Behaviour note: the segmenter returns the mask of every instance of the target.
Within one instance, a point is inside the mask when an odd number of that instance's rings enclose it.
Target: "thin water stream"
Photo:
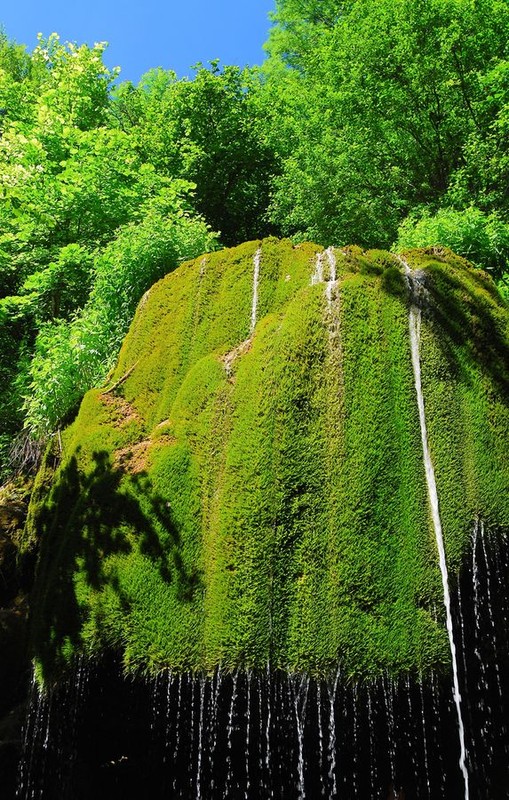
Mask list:
[[[261,247],[259,247],[256,252],[253,259],[253,284],[252,301],[251,322],[250,333],[252,334],[256,326],[258,306],[258,291],[261,260]]]
[[[453,695],[458,721],[458,730],[460,745],[460,756],[459,765],[463,776],[465,790],[464,794],[465,800],[469,799],[469,779],[466,762],[465,732],[461,705],[462,701],[459,684],[458,671],[458,662],[454,637],[448,572],[440,513],[438,494],[433,464],[429,448],[425,409],[422,388],[420,350],[421,308],[412,302],[409,314],[409,323],[412,363],[417,397],[423,454],[428,494],[439,557],[439,561],[443,590],[443,597],[446,614],[446,626],[448,635],[453,671]],[[407,263],[402,260],[409,283],[414,295],[422,294],[422,285],[413,276],[412,271]]]

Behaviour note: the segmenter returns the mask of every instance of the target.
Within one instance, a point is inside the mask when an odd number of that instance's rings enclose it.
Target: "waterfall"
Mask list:
[[[337,268],[335,255],[332,247],[329,247],[326,251],[326,253],[329,265],[329,278],[326,289],[326,295],[329,308],[330,309],[332,305],[334,288],[335,290],[337,283]]]
[[[200,676],[199,680],[200,700],[199,723],[198,748],[198,759],[196,777],[197,783],[196,794],[197,800],[201,800],[202,796],[201,791],[202,769],[203,738],[204,720],[205,694],[206,685],[205,676]]]
[[[77,673],[53,695],[42,695],[34,688],[24,760],[20,772],[18,800],[42,800],[53,797],[70,800],[80,797],[121,796],[128,800],[148,795],[155,800],[222,800],[226,797],[298,800],[321,797],[360,800],[410,797],[422,800],[447,800],[464,796],[464,781],[451,748],[451,731],[458,724],[449,681],[436,673],[427,676],[388,676],[356,683],[338,672],[327,680],[276,670],[226,672],[218,669],[213,674],[173,673],[166,669],[151,681],[127,680],[111,664],[105,669],[95,666],[85,685]],[[465,708],[469,702],[473,719],[469,729],[469,753],[475,754],[479,770],[471,772],[469,789],[472,800],[501,799],[500,788],[509,776],[503,731],[509,708],[509,679],[507,638],[503,627],[497,627],[498,641],[505,637],[500,672],[504,701],[500,703],[494,667],[489,665],[488,690],[476,680],[480,675],[472,642],[483,636],[481,655],[490,653],[491,644],[483,634],[492,630],[486,604],[474,609],[476,592],[484,598],[487,578],[483,563],[475,566],[476,589],[471,569],[462,575],[463,589],[471,588],[468,604],[462,597],[463,612],[466,616],[467,658],[471,678],[470,695],[465,694]],[[508,615],[507,589],[502,584],[509,568],[509,546],[488,553],[495,622]],[[483,557],[479,532],[477,554]],[[500,561],[500,572],[494,572],[497,557]],[[474,619],[479,614],[479,630]]]
[[[250,670],[248,670],[247,675],[246,722],[246,736],[245,755],[246,777],[245,800],[249,800],[250,794],[250,772],[249,768],[250,758],[250,738],[251,716],[251,688],[252,674]]]
[[[323,757],[324,749],[322,716],[321,682],[318,682],[317,687],[317,701],[316,699],[317,711],[318,737],[319,747],[319,773],[321,780],[321,786],[320,790],[321,796],[325,796],[325,783],[323,777]]]
[[[304,730],[306,709],[309,687],[309,678],[300,677],[299,681],[296,676],[292,679],[289,675],[288,681],[289,681],[290,694],[293,698],[293,702],[295,715],[296,730],[298,746],[298,782],[299,800],[305,800],[306,795],[305,790],[305,771],[304,748]]]
[[[509,785],[507,723],[509,716],[509,634],[503,620],[509,619],[509,543],[503,531],[493,538],[480,518],[474,528],[471,552],[458,577],[458,589],[450,592],[435,476],[429,450],[421,377],[420,331],[421,313],[415,298],[408,323],[428,495],[439,555],[453,676],[453,693],[449,675],[374,673],[361,678],[342,672],[331,662],[328,673],[287,672],[271,665],[233,669],[232,664],[207,672],[192,672],[162,664],[154,679],[124,679],[122,663],[113,655],[90,668],[84,658],[76,661],[67,683],[41,694],[34,683],[28,714],[19,782],[18,800],[107,796],[167,798],[178,800],[219,800],[258,797],[268,800],[300,800],[322,798],[349,800],[382,800],[408,797],[431,800],[500,798],[500,787]],[[331,367],[341,368],[340,294],[333,248],[317,254],[311,284],[324,283],[313,297],[323,314],[321,334],[328,339]],[[225,358],[227,366],[249,347],[257,317],[261,254],[259,248],[253,258],[254,275],[250,337]],[[415,295],[424,293],[423,282],[405,266]],[[457,739],[450,732],[459,727],[460,770],[457,758]]]
[[[218,743],[218,701],[220,694],[223,675],[220,667],[218,667],[212,682],[210,697],[209,720],[210,718],[209,728],[211,739],[211,744],[209,754],[209,768],[211,776],[210,783],[213,791],[215,784],[213,766]]]
[[[430,776],[429,767],[428,744],[426,728],[426,717],[424,701],[424,695],[422,679],[419,684],[419,696],[421,709],[422,729],[422,740],[424,759],[424,766],[426,783],[427,795],[428,799],[431,800]]]
[[[315,264],[315,268],[311,278],[311,285],[315,285],[323,282],[324,278],[323,268],[324,256],[324,252],[317,253]]]
[[[236,346],[222,357],[222,361],[227,375],[230,379],[233,371],[233,364],[237,358],[249,350],[256,325],[258,310],[258,294],[261,258],[261,247],[259,247],[253,257],[253,284],[250,329],[248,338]]]
[[[493,646],[494,660],[497,687],[500,700],[504,699],[502,691],[500,675],[497,657],[497,636],[495,622],[492,610],[493,606],[491,594],[491,582],[488,556],[486,547],[485,538],[484,522],[480,520],[480,537],[481,545],[486,571],[486,596],[489,620],[491,629],[491,641]]]
[[[389,735],[388,740],[388,745],[389,761],[393,788],[395,786],[396,776],[396,751],[394,729],[393,689],[391,678],[387,673],[382,683],[388,731]],[[394,789],[393,794],[396,796],[396,789]]]
[[[328,775],[331,788],[331,798],[335,798],[337,794],[336,763],[336,751],[337,753],[336,743],[335,703],[339,676],[339,668],[333,683],[328,689],[329,703],[329,771]]]
[[[326,283],[325,292],[327,304],[327,321],[330,343],[334,349],[338,350],[340,346],[340,327],[339,310],[338,295],[337,289],[338,285],[337,270],[337,264],[334,249],[331,245],[324,251],[317,254],[313,273],[311,277],[311,286],[321,283]]]
[[[266,775],[269,775],[270,771],[271,759],[270,732],[271,727],[272,709],[271,702],[272,698],[271,675],[270,664],[267,663],[266,671],[267,689],[267,713],[266,717],[265,740],[266,745],[265,758]],[[272,789],[271,787],[270,795],[271,799],[273,796]]]
[[[235,706],[237,698],[238,680],[239,674],[238,669],[233,676],[233,681],[230,706],[228,714],[227,733],[227,767],[226,790],[226,796],[229,796],[233,788],[234,770],[233,748],[234,718]]]
[[[176,733],[175,738],[175,745],[173,751],[173,763],[175,775],[173,782],[173,789],[175,792],[176,786],[176,779],[177,773],[176,764],[177,766],[180,747],[180,728],[182,708],[182,687],[183,677],[181,672],[178,677],[177,711],[175,719],[175,729]]]
[[[63,687],[58,699],[50,692],[43,692],[37,685],[33,672],[23,736],[22,751],[19,764],[18,783],[16,797],[22,800],[44,800],[46,781],[53,780],[59,788],[59,796],[65,797],[69,795],[74,765],[78,755],[77,732],[80,722],[80,713],[87,697],[90,668],[84,657],[80,656],[73,665],[69,680]]]
[[[332,246],[317,254],[313,273],[311,277],[311,285],[315,285],[326,282],[326,297],[329,310],[331,309],[334,290],[337,284],[337,266],[333,248]],[[327,259],[328,271],[328,276],[325,278],[325,259]]]
[[[420,355],[421,308],[412,303],[409,314],[409,324],[412,362],[419,415],[422,445],[428,494],[439,557],[439,562],[442,580],[444,605],[446,612],[446,625],[449,641],[453,671],[453,696],[457,715],[460,746],[460,757],[459,764],[464,780],[465,800],[469,799],[469,781],[466,763],[465,735],[461,707],[462,698],[460,692],[458,674],[458,663],[454,638],[448,573],[439,507],[438,495],[434,470],[429,449],[424,402],[422,390]],[[411,287],[415,292],[415,284],[410,267],[401,259]],[[417,282],[417,294],[422,291],[422,286]]]
[[[253,286],[252,301],[251,322],[250,333],[253,334],[257,320],[258,298],[258,292],[261,256],[261,247],[259,247],[256,252],[253,259]]]

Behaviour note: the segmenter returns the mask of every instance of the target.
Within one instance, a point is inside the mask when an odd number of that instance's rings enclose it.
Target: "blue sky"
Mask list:
[[[262,46],[266,39],[270,23],[267,14],[275,8],[275,0],[153,0],[123,1],[119,0],[4,0],[0,4],[0,22],[9,37],[33,49],[38,31],[46,36],[53,32],[58,32],[62,40],[81,42],[109,41],[109,47],[104,58],[108,66],[120,66],[122,70],[120,78],[137,82],[143,73],[152,67],[161,67],[175,70],[179,76],[193,74],[189,67],[200,61],[205,63],[218,57],[223,64],[260,64],[264,57]]]

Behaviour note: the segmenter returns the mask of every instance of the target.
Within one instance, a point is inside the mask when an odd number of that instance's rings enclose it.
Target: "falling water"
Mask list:
[[[164,761],[166,761],[169,750],[170,724],[172,707],[171,702],[171,692],[173,676],[171,671],[169,670],[167,674],[166,697],[166,723],[164,747]]]
[[[298,784],[299,800],[304,800],[306,795],[305,790],[304,769],[305,765],[304,758],[304,728],[309,686],[309,678],[302,676],[299,679],[294,675],[293,680],[289,677],[290,686],[293,699],[298,747]]]
[[[180,744],[180,734],[182,707],[182,688],[183,676],[180,672],[178,679],[178,686],[177,703],[175,723],[176,735],[175,737],[176,741],[173,753],[174,773],[173,786],[173,790],[175,793],[177,777],[177,771],[176,767],[179,754]]]
[[[322,711],[321,706],[321,682],[318,682],[317,687],[317,715],[319,740],[319,770],[321,782],[321,795],[325,796],[325,784],[323,778],[323,752],[324,748],[323,737]]]
[[[337,283],[337,266],[333,248],[329,247],[326,251],[329,267],[329,278],[326,289],[326,295],[329,308],[332,306],[333,297],[333,293]]]
[[[265,732],[264,731],[263,708],[263,685],[261,676],[259,674],[257,684],[258,706],[258,719],[259,723],[258,732],[258,767],[260,778],[259,783],[261,789],[265,788],[263,780],[264,766],[264,757],[263,753],[264,739]]]
[[[251,717],[251,688],[252,676],[251,671],[247,671],[247,675],[246,722],[246,737],[245,756],[246,778],[245,800],[249,800],[250,788],[250,772],[249,768],[250,750]]]
[[[81,710],[86,698],[89,676],[89,666],[83,657],[79,657],[74,664],[69,679],[62,688],[61,697],[57,700],[53,693],[41,691],[33,675],[24,732],[22,752],[19,767],[17,797],[23,800],[34,800],[45,797],[46,782],[56,780],[63,797],[70,789],[71,775],[77,755],[77,730],[79,726]],[[50,771],[49,764],[55,754],[56,762]]]
[[[431,798],[430,776],[428,758],[428,743],[426,727],[426,718],[424,702],[424,697],[423,684],[422,679],[419,682],[419,691],[421,707],[422,731],[422,738],[426,784],[428,798]]]
[[[368,723],[369,731],[369,752],[370,774],[370,796],[371,800],[375,800],[377,789],[377,769],[375,724],[373,710],[373,703],[370,690],[368,686],[367,695]]]
[[[253,259],[253,286],[252,301],[251,324],[250,332],[253,333],[256,325],[257,320],[258,298],[258,291],[260,270],[261,258],[261,248],[259,247],[256,252]]]
[[[190,761],[192,765],[194,762],[194,752],[196,745],[196,717],[195,696],[197,685],[196,681],[191,679],[188,683],[190,686],[191,693],[190,702],[190,726],[191,742]]]
[[[155,730],[157,727],[158,717],[160,710],[158,700],[159,689],[159,685],[162,679],[162,672],[155,677],[152,688],[152,694],[151,703],[152,709],[151,730]]]
[[[22,757],[20,761],[19,774],[18,797],[29,797],[32,770],[35,751],[34,741],[38,739],[40,735],[41,717],[44,709],[43,700],[39,692],[35,677],[33,673],[29,696],[27,717],[25,725]]]
[[[486,570],[486,595],[489,620],[492,631],[491,640],[494,652],[494,663],[497,687],[500,699],[502,700],[503,694],[501,686],[501,682],[497,657],[497,638],[495,622],[492,610],[493,606],[491,594],[491,582],[489,564],[485,541],[485,536],[484,523],[481,519],[480,524],[480,536],[481,544]]]
[[[473,719],[470,699],[471,691],[471,676],[468,666],[468,660],[467,656],[472,655],[467,643],[465,617],[463,609],[463,602],[461,581],[458,576],[457,599],[457,609],[460,633],[459,647],[461,652],[461,664],[463,672],[463,684],[466,700],[466,725],[469,730],[473,730]],[[468,748],[470,774],[483,777],[483,782],[486,783],[485,769],[485,765],[482,760],[478,762],[476,748],[472,739]],[[474,654],[476,658],[480,657],[477,643],[474,647]],[[484,698],[480,697],[478,705],[484,709]],[[481,659],[481,675],[484,667]],[[484,680],[482,682],[485,689],[487,685]],[[477,521],[474,527],[477,528]]]
[[[311,277],[311,285],[315,285],[326,282],[326,295],[329,311],[331,311],[334,297],[334,291],[337,285],[337,266],[333,246],[324,251],[317,254],[313,273]],[[325,270],[327,260],[328,271]]]
[[[408,739],[410,760],[416,780],[418,775],[417,760],[417,756],[419,749],[419,741],[414,728]],[[415,715],[410,682],[410,676],[407,674],[405,678],[405,686],[407,698],[408,712],[408,718],[413,720]],[[394,705],[397,701],[397,690],[395,685],[393,682],[393,693]],[[394,730],[394,735],[396,739],[396,734]]]
[[[437,739],[439,735],[440,715],[438,681],[436,673],[432,670],[431,677],[431,687],[432,685],[431,697],[432,741]],[[439,774],[442,775],[444,774],[443,754],[439,750],[437,760],[439,768]],[[445,786],[443,781],[441,779],[439,789],[441,798],[445,799]],[[424,698],[423,701],[423,710],[425,706]]]
[[[233,684],[231,696],[231,701],[228,715],[227,738],[227,769],[226,792],[227,797],[232,788],[234,769],[234,764],[232,752],[233,743],[232,741],[234,729],[234,718],[235,706],[237,698],[238,676],[238,671],[236,671],[233,676]]]
[[[353,777],[352,784],[354,795],[354,797],[358,797],[358,748],[359,721],[358,714],[358,688],[356,684],[353,687],[352,703],[353,717],[352,733],[353,749]]]
[[[154,800],[222,800],[226,797],[283,800],[324,797],[345,800],[384,800],[404,796],[418,800],[447,800],[464,796],[463,775],[457,767],[456,746],[450,735],[458,719],[448,679],[434,672],[429,676],[382,677],[372,681],[351,682],[339,674],[326,683],[305,675],[271,671],[200,674],[163,672],[153,681],[126,681],[111,667],[95,670],[86,697],[75,714],[68,689],[49,697],[35,692],[30,713],[30,744],[26,753],[19,795],[20,800],[79,800],[94,796],[150,797]],[[462,579],[468,668],[471,672],[470,695],[464,694],[465,707],[471,703],[473,723],[468,730],[469,753],[475,751],[481,772],[469,772],[471,800],[501,800],[507,796],[508,760],[499,736],[506,716],[509,679],[507,637],[502,624],[496,629],[501,650],[500,673],[505,702],[497,704],[498,695],[493,664],[488,666],[486,693],[472,644],[476,635],[471,560]],[[499,587],[507,571],[509,558],[502,552],[494,557],[489,550],[494,621],[507,615],[507,590]],[[477,593],[484,598],[486,590],[481,545],[478,538]],[[483,605],[479,612],[479,631],[490,633],[489,613]],[[491,643],[484,640],[482,653],[490,653]],[[78,725],[74,744],[72,731],[75,715]],[[494,573],[499,556],[501,573]]]
[[[475,523],[471,558],[451,603],[435,478],[429,452],[420,371],[420,309],[412,305],[409,323],[411,347],[429,499],[439,554],[453,671],[453,694],[437,674],[395,680],[387,676],[377,681],[349,684],[338,672],[329,684],[301,675],[288,675],[270,668],[244,673],[223,674],[219,667],[211,676],[163,672],[142,689],[134,680],[128,690],[117,676],[104,690],[101,675],[97,676],[95,707],[82,702],[87,677],[84,662],[78,662],[69,688],[57,696],[41,696],[34,686],[27,724],[18,798],[28,800],[57,796],[63,800],[85,796],[75,792],[81,776],[95,769],[97,785],[102,787],[109,768],[111,787],[123,780],[124,798],[140,796],[137,773],[156,787],[150,796],[218,800],[228,797],[302,800],[321,796],[346,800],[408,796],[424,800],[464,796],[465,800],[501,800],[496,791],[507,772],[508,641],[499,620],[509,615],[509,597],[502,578],[509,573],[507,536],[497,551],[485,534],[483,522]],[[122,700],[104,712],[104,719],[135,707],[137,748],[117,750],[104,733],[102,745],[107,755],[93,763],[94,753],[83,753],[92,729],[95,736],[112,685]],[[330,333],[338,332],[337,271],[332,248],[318,254],[311,283],[324,283]],[[254,255],[252,329],[256,323],[261,250]],[[459,725],[460,771],[450,749],[448,728]],[[80,769],[71,775],[75,748],[72,731],[80,727]],[[453,618],[458,625],[458,660],[452,630]],[[466,765],[465,726],[468,736],[469,776]],[[468,713],[463,721],[460,684]],[[154,748],[146,748],[147,733],[153,736]],[[413,289],[423,291],[414,275]],[[136,693],[149,692],[141,703]],[[145,708],[149,719],[143,728]],[[137,702],[128,700],[131,690]],[[98,796],[92,789],[87,796]]]
[[[329,699],[329,778],[331,785],[331,798],[336,797],[337,793],[336,762],[336,735],[335,712],[335,705],[337,688],[339,676],[339,669],[331,687],[328,687]]]
[[[269,663],[267,663],[266,676],[267,674],[267,712],[265,734],[266,749],[265,756],[265,760],[266,774],[269,775],[271,762],[271,746],[270,739],[271,719],[272,715],[271,711],[272,707],[271,703],[272,699],[271,672]],[[272,798],[272,788],[269,796]]]
[[[222,672],[220,666],[216,671],[215,677],[212,682],[212,686],[210,694],[210,702],[211,704],[209,717],[211,721],[210,725],[212,740],[209,757],[209,767],[211,775],[211,786],[213,790],[215,784],[213,766],[218,740],[218,713],[219,699],[222,682]]]
[[[487,690],[487,681],[484,660],[481,655],[479,638],[481,612],[480,609],[480,586],[477,556],[478,522],[477,520],[474,526],[472,546],[472,575],[474,594],[474,610],[475,632],[475,642],[474,651],[479,664],[483,690]]]
[[[382,683],[385,707],[388,725],[388,748],[391,776],[392,783],[395,785],[396,775],[396,752],[394,732],[394,716],[392,690],[392,682],[390,676],[386,674]]]
[[[412,362],[418,406],[423,454],[430,506],[439,556],[439,560],[443,589],[443,595],[446,614],[446,624],[449,641],[453,671],[453,696],[457,714],[460,746],[460,757],[459,764],[464,779],[465,795],[465,800],[469,799],[469,782],[466,764],[465,734],[461,708],[461,697],[458,676],[458,667],[454,637],[448,574],[439,508],[438,495],[433,466],[429,449],[421,378],[420,345],[421,309],[412,303],[409,314],[409,322]],[[413,288],[412,272],[405,262],[405,270]],[[418,292],[421,287],[417,286]]]
[[[200,676],[199,682],[200,698],[199,723],[198,748],[198,757],[196,778],[197,784],[196,794],[197,800],[201,800],[202,761],[203,745],[204,716],[205,704],[205,697],[206,681],[204,676]]]
[[[315,285],[323,282],[324,278],[324,252],[317,253],[315,264],[315,268],[311,278],[311,285]]]

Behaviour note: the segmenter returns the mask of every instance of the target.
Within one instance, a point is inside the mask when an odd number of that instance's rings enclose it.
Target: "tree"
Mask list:
[[[285,141],[281,155],[283,165],[272,206],[272,219],[287,232],[338,244],[354,241],[366,245],[388,245],[396,234],[398,223],[415,206],[438,206],[450,188],[454,176],[464,164],[476,130],[486,132],[487,121],[483,113],[486,77],[504,60],[509,29],[509,7],[499,0],[364,0],[327,4],[324,20],[316,14],[317,4],[279,1],[276,17],[279,22],[269,41],[269,59],[265,74],[271,103],[277,93],[269,86],[281,80],[281,64],[296,74],[293,82],[284,85],[292,91],[281,103],[284,130],[291,118],[293,147],[288,155]],[[284,138],[276,126],[271,142],[275,145]]]
[[[221,69],[216,61],[208,69],[198,65],[194,80],[177,80],[175,74],[160,69],[147,72],[136,89],[130,84],[120,86],[111,109],[114,123],[132,134],[145,160],[153,164],[158,174],[190,181],[195,184],[194,207],[220,235],[222,243],[229,245],[270,233],[272,229],[266,218],[272,176],[276,169],[276,161],[254,98],[257,83],[255,73],[228,66]]]
[[[55,34],[46,41],[41,40],[32,55],[0,38],[0,90],[7,103],[0,145],[0,191],[4,200],[0,207],[0,343],[3,351],[0,366],[0,471],[4,473],[10,441],[24,425],[36,437],[50,433],[91,385],[102,380],[120,346],[139,298],[152,282],[183,260],[215,246],[215,240],[202,218],[192,209],[192,184],[165,173],[150,161],[135,130],[112,125],[111,92],[116,73],[103,65],[104,43],[91,47],[61,43]]]
[[[87,390],[102,382],[115,361],[139,300],[151,285],[182,262],[215,248],[216,242],[204,221],[193,215],[186,196],[187,184],[175,182],[154,198],[149,199],[141,210],[140,221],[130,222],[119,230],[116,237],[94,259],[92,287],[84,308],[68,322],[58,317],[42,325],[36,339],[34,353],[26,374],[24,398],[25,425],[37,439],[46,436],[56,429],[75,407]]]

